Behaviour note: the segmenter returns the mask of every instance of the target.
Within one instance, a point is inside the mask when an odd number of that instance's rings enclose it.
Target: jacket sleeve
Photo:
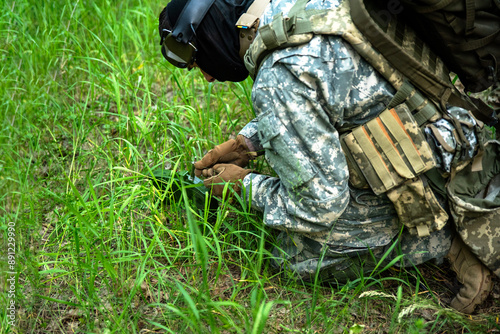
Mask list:
[[[272,52],[263,62],[254,83],[252,97],[257,119],[253,121],[259,144],[265,151],[266,159],[278,177],[250,174],[243,181],[253,206],[264,213],[264,223],[278,229],[307,233],[322,233],[334,226],[350,202],[347,163],[340,144],[340,135],[337,129],[346,129],[362,124],[384,110],[393,95],[392,87],[374,72],[373,68],[361,60],[357,54],[337,36],[316,36],[306,45]]]
[[[250,151],[254,151],[258,153],[259,155],[262,153],[263,149],[260,143],[260,140],[258,134],[258,123],[257,119],[254,119],[245,126],[239,133],[239,134],[244,136],[246,139],[246,143],[250,150]]]
[[[300,79],[294,76],[288,64],[277,63],[271,68],[266,69],[265,85],[258,85],[254,90],[254,106],[260,113],[255,123],[259,144],[265,151],[265,158],[279,177],[274,177],[250,173],[243,181],[251,200],[253,207],[263,212],[265,224],[278,229],[291,231],[315,233],[329,229],[336,221],[345,209],[349,201],[348,174],[346,161],[340,145],[339,134],[332,123],[331,115],[325,111],[320,94],[313,88],[321,78],[310,78]],[[292,61],[300,61],[300,59],[287,60]],[[304,59],[308,57],[297,57]]]

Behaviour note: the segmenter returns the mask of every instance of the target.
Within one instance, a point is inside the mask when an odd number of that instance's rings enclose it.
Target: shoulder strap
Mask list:
[[[247,29],[254,26],[257,20],[259,20],[268,4],[270,3],[270,0],[255,0],[249,7],[245,13],[239,18],[235,25],[239,28]]]
[[[239,54],[242,60],[244,57],[245,53],[248,49],[250,45],[253,41],[255,37],[257,29],[259,25],[259,20],[263,13],[264,13],[265,9],[270,2],[270,0],[255,0],[249,7],[245,13],[241,15],[235,25],[239,30],[240,49]]]
[[[327,10],[305,10],[305,6],[309,0],[298,0],[291,9],[289,17],[286,17],[281,13],[274,16],[272,22],[259,28],[258,34],[245,55],[245,64],[251,75],[254,79],[261,64],[265,57],[275,50],[307,43],[311,40],[314,34],[334,34],[341,35],[346,30],[341,17],[349,18],[349,13],[345,6],[341,6]]]

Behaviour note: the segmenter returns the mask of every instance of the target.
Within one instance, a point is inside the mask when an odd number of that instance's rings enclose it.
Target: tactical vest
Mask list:
[[[444,192],[444,179],[436,169],[436,160],[422,130],[425,126],[432,128],[432,123],[444,117],[451,120],[447,112],[445,103],[425,96],[417,89],[385,58],[380,54],[352,22],[348,0],[344,0],[338,7],[325,10],[304,10],[308,0],[298,0],[291,9],[287,17],[280,13],[274,16],[272,22],[259,28],[259,33],[254,39],[244,57],[246,67],[254,79],[262,62],[272,52],[276,50],[307,43],[316,35],[335,35],[343,38],[398,91],[385,110],[375,118],[362,125],[352,129],[341,129],[341,144],[346,157],[350,175],[350,183],[356,188],[370,188],[377,194],[386,194],[393,201],[401,222],[409,228],[410,233],[420,236],[425,236],[444,227],[449,217],[436,197],[434,189],[438,188]],[[403,47],[409,48],[409,52],[414,52],[415,44],[421,47],[420,56],[421,67],[434,71],[433,76],[449,82],[449,73],[442,61],[428,48],[423,47],[416,34],[408,30]],[[463,135],[460,120],[452,119],[456,129],[456,138],[464,148],[469,144]],[[477,134],[484,133],[482,123],[477,121]],[[453,93],[451,87],[448,97]],[[440,141],[439,134],[435,138]],[[480,166],[480,160],[475,165]]]

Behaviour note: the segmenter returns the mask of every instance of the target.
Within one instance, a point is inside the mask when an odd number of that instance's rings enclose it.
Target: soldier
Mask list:
[[[402,228],[393,203],[385,194],[376,195],[372,190],[354,187],[350,182],[350,172],[340,140],[341,135],[377,117],[394,97],[395,89],[341,37],[332,35],[315,35],[308,43],[273,51],[263,61],[254,80],[252,101],[257,117],[243,128],[237,137],[217,146],[195,163],[196,174],[206,177],[204,182],[216,196],[222,196],[223,182],[234,182],[236,191],[245,195],[255,209],[262,211],[265,225],[281,231],[279,248],[274,249],[276,266],[291,270],[304,280],[311,279],[319,268],[322,278],[343,282],[358,277],[360,272],[369,273],[394,243],[404,256],[400,265],[409,266],[434,261],[439,264],[447,256],[463,286],[451,303],[452,308],[468,313],[485,300],[492,288],[491,273],[470,251],[460,238],[455,236],[452,224],[445,221],[441,229],[419,237]],[[158,18],[163,56],[174,65],[189,69],[198,67],[208,81],[242,81],[248,76],[243,57],[248,46],[241,45],[235,24],[248,9],[254,0],[228,0],[200,1],[172,0]],[[273,0],[255,22],[262,26],[272,21],[275,15],[282,12],[286,15],[295,1],[287,0]],[[245,168],[250,160],[262,153],[279,177],[257,174]],[[310,0],[307,9],[335,8],[340,5],[338,0]],[[436,150],[440,168],[445,169],[448,162],[453,160],[453,153]],[[446,198],[436,194],[442,208],[446,208]],[[471,144],[477,144],[473,132],[468,134]],[[397,252],[393,251],[389,258],[395,258]],[[182,34],[175,33],[187,26]]]

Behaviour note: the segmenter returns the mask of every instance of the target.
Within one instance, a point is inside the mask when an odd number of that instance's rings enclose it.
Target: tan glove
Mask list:
[[[216,146],[205,155],[201,160],[194,163],[195,170],[195,174],[198,178],[202,174],[202,170],[210,168],[219,163],[232,164],[242,167],[246,167],[248,163],[256,154],[255,152],[249,152],[246,144],[245,143],[245,137],[238,135],[235,139],[231,139],[221,144]]]
[[[221,198],[225,185],[224,183],[230,182],[234,183],[233,189],[234,189],[236,193],[241,194],[241,180],[243,180],[246,175],[253,171],[249,169],[245,169],[233,164],[218,164],[212,167],[214,168],[205,169],[202,171],[202,175],[209,178],[204,180],[204,185],[208,188],[212,188],[212,194]]]

